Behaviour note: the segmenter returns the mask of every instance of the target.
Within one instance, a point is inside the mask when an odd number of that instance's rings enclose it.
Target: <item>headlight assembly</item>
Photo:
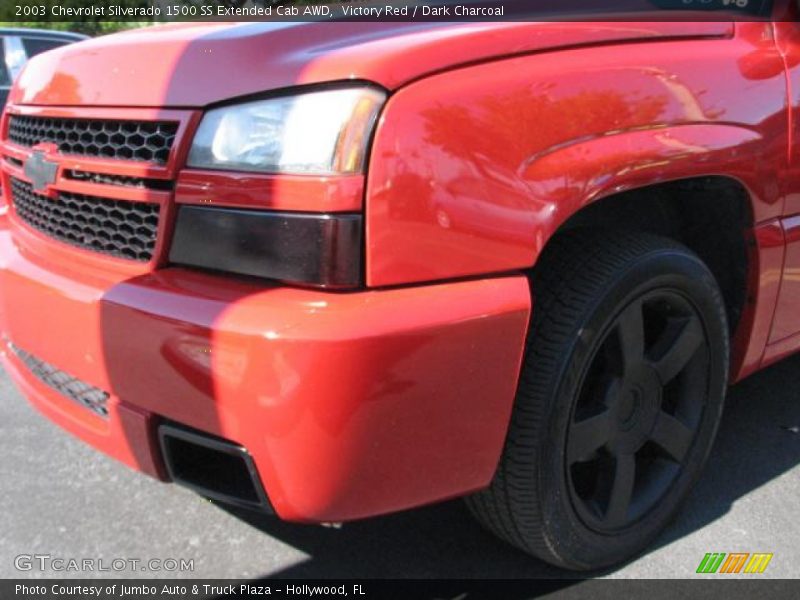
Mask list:
[[[377,89],[361,86],[314,91],[290,96],[276,97],[212,109],[205,114],[197,131],[188,158],[189,167],[276,173],[323,175],[353,174],[362,172],[369,139],[377,114],[385,99],[385,94]]]
[[[373,87],[360,85],[322,89],[293,95],[278,96],[214,108],[205,113],[197,130],[187,160],[187,167],[280,175],[328,177],[359,175],[363,173],[371,134],[386,95]],[[173,264],[273,279],[289,283],[330,288],[354,288],[360,284],[362,272],[363,221],[360,213],[279,212],[218,206],[210,199],[209,206],[179,205],[169,258]]]

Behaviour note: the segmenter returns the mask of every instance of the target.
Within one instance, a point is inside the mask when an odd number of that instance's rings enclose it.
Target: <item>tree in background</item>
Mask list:
[[[0,27],[25,27],[69,31],[95,36],[127,29],[151,25],[153,21],[110,21],[88,18],[71,21],[57,18],[52,16],[51,7],[55,5],[66,8],[84,8],[91,4],[85,0],[16,0],[12,2],[5,0],[0,0],[0,19],[7,19],[0,22]],[[25,16],[26,21],[15,20],[18,7],[45,7],[45,14],[41,16]],[[113,5],[129,8],[145,8],[153,4],[148,0],[114,0]]]
[[[0,21],[0,28],[31,28],[73,32],[86,34],[92,36],[102,35],[133,28],[145,27],[154,23],[143,21],[111,22],[105,21]]]

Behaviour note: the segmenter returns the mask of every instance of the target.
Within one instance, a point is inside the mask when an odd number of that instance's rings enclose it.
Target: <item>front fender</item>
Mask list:
[[[662,182],[703,175],[722,175],[738,180],[748,189],[756,222],[780,215],[779,169],[785,164],[787,151],[786,86],[780,58],[760,34],[763,24],[744,24],[733,39],[653,42],[522,56],[443,73],[402,88],[388,100],[376,131],[367,180],[366,281],[371,287],[505,272],[532,267],[545,244],[564,221],[587,204],[614,193]],[[753,61],[765,64],[754,78]]]

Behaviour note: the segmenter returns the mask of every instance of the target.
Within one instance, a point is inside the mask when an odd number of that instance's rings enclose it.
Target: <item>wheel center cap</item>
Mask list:
[[[620,429],[624,431],[629,431],[635,426],[639,419],[643,402],[642,397],[642,393],[639,389],[635,388],[625,393],[621,400],[618,415]]]
[[[662,388],[655,372],[648,369],[643,368],[638,372],[633,373],[629,380],[624,383],[613,407],[615,419],[616,431],[615,440],[611,443],[615,450],[626,452],[633,452],[639,449],[646,441],[656,421],[662,400]]]

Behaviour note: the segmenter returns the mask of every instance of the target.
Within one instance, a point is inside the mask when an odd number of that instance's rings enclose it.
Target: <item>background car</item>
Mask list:
[[[68,44],[77,42],[89,38],[85,35],[69,32],[22,28],[2,28],[0,32],[0,92],[0,109],[5,106],[6,101],[12,82],[22,69],[28,59],[45,51]]]

